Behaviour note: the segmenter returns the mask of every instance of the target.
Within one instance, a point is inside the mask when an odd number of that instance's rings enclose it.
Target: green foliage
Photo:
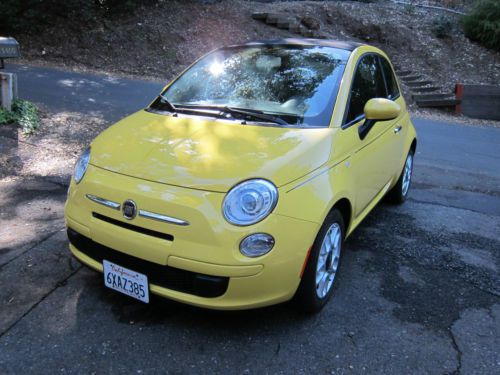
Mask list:
[[[35,130],[39,127],[40,121],[38,115],[38,110],[36,106],[32,103],[24,100],[16,99],[12,105],[12,111],[8,111],[3,108],[0,108],[0,124],[6,124],[16,122],[20,125],[24,134],[33,134]]]
[[[15,113],[8,111],[2,107],[0,107],[0,125],[4,124],[8,124],[16,121]]]
[[[461,23],[466,36],[470,39],[484,45],[485,46],[500,51],[500,1],[496,0],[482,0],[475,3],[475,5],[469,14],[461,18]]]
[[[12,107],[12,111],[16,116],[17,121],[22,129],[23,133],[28,134],[32,134],[39,127],[40,121],[38,115],[38,108],[32,103],[28,101],[16,99],[13,103]]]
[[[440,16],[440,17],[434,19],[432,25],[431,30],[434,35],[438,38],[446,38],[450,36],[453,28],[453,25],[450,19],[444,16]]]
[[[404,5],[404,9],[406,13],[411,15],[415,13],[416,9],[416,7],[415,5],[411,3],[408,3]]]
[[[57,0],[0,0],[0,31],[40,31],[44,26],[51,25],[57,25],[61,19],[70,19],[77,23],[92,23],[103,17],[113,16],[119,13],[130,12],[140,5],[154,0],[140,1],[142,0],[67,0],[63,1]]]

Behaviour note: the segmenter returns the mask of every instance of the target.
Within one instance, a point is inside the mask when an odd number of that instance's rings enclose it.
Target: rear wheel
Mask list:
[[[338,210],[334,209],[327,217],[318,234],[313,245],[302,279],[294,299],[297,307],[301,310],[307,312],[317,312],[321,310],[328,301],[333,293],[335,285],[337,284],[338,272],[342,253],[344,234],[344,225],[342,216]]]
[[[404,203],[407,199],[409,191],[411,184],[413,168],[414,153],[411,149],[407,156],[403,170],[395,186],[391,189],[387,195],[388,200],[396,204],[400,204]]]

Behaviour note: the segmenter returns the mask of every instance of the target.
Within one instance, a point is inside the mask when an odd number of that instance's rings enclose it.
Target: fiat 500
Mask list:
[[[335,290],[344,241],[383,197],[402,204],[408,196],[416,147],[416,135],[391,63],[383,51],[368,45],[322,40],[295,39],[245,44],[218,49],[201,58],[168,85],[148,107],[120,121],[100,134],[78,159],[68,192],[65,213],[71,253],[84,264],[104,273],[104,285],[147,303],[151,293],[193,305],[217,309],[248,309],[294,300],[301,309],[312,312],[321,310]]]

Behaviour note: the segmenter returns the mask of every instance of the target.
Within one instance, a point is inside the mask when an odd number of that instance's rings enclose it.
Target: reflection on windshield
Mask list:
[[[330,47],[316,46],[298,46],[267,45],[263,46],[248,46],[228,48],[215,51],[199,61],[174,82],[162,95],[177,108],[183,105],[212,106],[227,106],[236,108],[254,110],[278,116],[295,119],[290,123],[314,126],[328,126],[340,81],[349,52]],[[161,97],[151,106],[156,109],[162,109]]]

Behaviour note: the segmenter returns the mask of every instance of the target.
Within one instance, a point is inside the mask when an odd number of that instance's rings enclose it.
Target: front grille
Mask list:
[[[96,261],[101,263],[104,259],[130,269],[147,275],[149,282],[162,287],[198,296],[210,298],[218,297],[222,295],[226,292],[229,281],[229,277],[221,277],[202,274],[162,265],[147,261],[115,250],[100,244],[81,234],[68,227],[67,232],[70,243],[81,252]]]
[[[137,226],[111,218],[95,212],[92,212],[93,217],[102,221],[127,229],[147,235],[167,240],[168,241],[174,241],[174,236],[164,233]]]

